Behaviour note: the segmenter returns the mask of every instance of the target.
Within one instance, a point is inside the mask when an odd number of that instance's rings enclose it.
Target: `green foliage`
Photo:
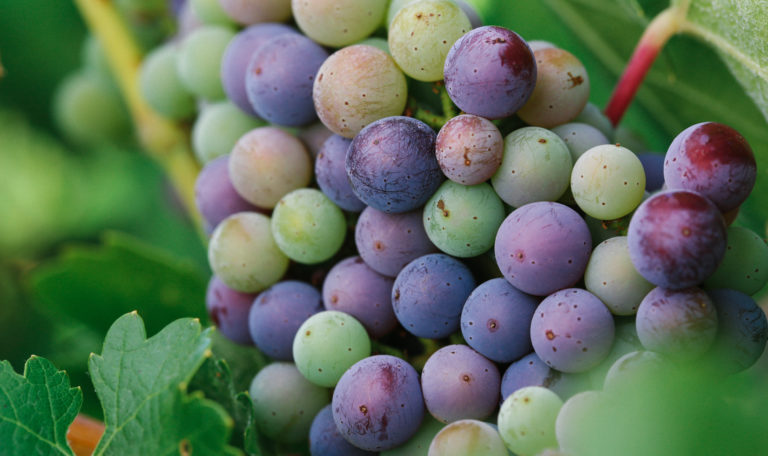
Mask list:
[[[74,420],[82,404],[82,394],[79,388],[71,388],[66,373],[57,370],[51,362],[43,358],[32,356],[26,363],[23,376],[16,374],[8,361],[0,362],[0,421],[0,453],[4,454],[32,456],[37,455],[74,455],[66,440],[67,429]],[[9,448],[11,453],[6,452]]]

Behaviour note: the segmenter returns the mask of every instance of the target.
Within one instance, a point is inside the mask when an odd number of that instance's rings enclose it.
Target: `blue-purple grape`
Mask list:
[[[346,156],[352,140],[333,134],[324,142],[317,155],[315,163],[315,174],[318,185],[328,198],[341,208],[347,211],[356,212],[362,211],[366,206],[354,193],[348,179],[345,166]]]
[[[646,177],[646,183],[645,190],[649,192],[654,192],[661,189],[664,184],[664,166],[665,156],[657,153],[648,152],[646,153],[640,153],[637,155],[643,167]]]
[[[217,225],[227,217],[236,213],[249,211],[255,212],[260,210],[240,196],[235,189],[230,180],[228,167],[229,155],[225,155],[212,160],[202,169],[195,182],[195,198],[196,206],[203,218],[206,232],[211,234]]]
[[[332,408],[330,404],[321,410],[315,417],[310,428],[309,437],[310,456],[375,456],[377,453],[367,451],[356,447],[352,445],[345,439],[340,434],[333,418]]]

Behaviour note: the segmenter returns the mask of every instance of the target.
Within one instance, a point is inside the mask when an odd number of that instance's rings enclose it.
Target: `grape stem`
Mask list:
[[[79,414],[69,428],[67,434],[67,439],[72,449],[77,456],[91,456],[95,449],[104,432],[104,424],[97,420]]]
[[[618,125],[630,104],[643,80],[661,50],[672,36],[682,31],[686,22],[685,19],[690,1],[680,1],[663,11],[650,22],[640,39],[627,66],[624,71],[605,109],[604,113],[614,126]]]

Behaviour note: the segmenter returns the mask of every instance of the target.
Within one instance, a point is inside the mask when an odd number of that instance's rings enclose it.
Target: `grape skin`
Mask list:
[[[331,404],[325,407],[317,414],[312,423],[309,434],[309,443],[311,456],[375,456],[377,453],[365,451],[352,445],[343,438],[339,432],[334,421]]]
[[[151,51],[142,62],[139,72],[139,89],[143,98],[150,106],[154,110],[164,117],[172,119],[184,119],[193,115],[196,110],[195,98],[182,84],[177,68],[178,52],[174,45],[168,44]]]
[[[504,147],[504,141],[497,127],[487,119],[478,116],[463,114],[450,119],[440,130],[436,140],[436,154],[437,160],[445,176],[455,182],[465,185],[473,185],[482,183],[491,178],[501,164]]]
[[[351,143],[349,139],[333,134],[324,142],[317,155],[315,163],[315,175],[319,187],[334,203],[344,210],[352,212],[361,212],[366,206],[354,193],[348,179],[345,166],[347,152]]]
[[[222,84],[220,70],[222,58],[228,44],[235,37],[235,32],[228,28],[221,26],[207,25],[195,30],[185,37],[179,49],[177,64],[179,78],[186,89],[198,96],[210,100],[217,100],[225,98],[225,93]]]
[[[452,423],[442,429],[434,438],[429,447],[428,456],[505,456],[509,454],[497,430],[493,425],[473,419],[464,419]]]
[[[555,393],[545,388],[533,386],[520,389],[507,398],[502,404],[498,417],[498,425],[499,433],[508,448],[515,453],[524,456],[532,456],[547,448],[557,447],[557,442],[555,434],[555,422],[564,403]]]
[[[593,126],[585,123],[575,122],[571,122],[554,127],[550,130],[559,136],[567,146],[571,154],[574,163],[587,151],[592,148],[601,145],[608,144],[609,140],[600,130]]]
[[[294,17],[300,29],[311,39],[325,46],[340,47],[351,44],[365,38],[374,32],[379,25],[384,21],[387,7],[387,0],[292,0],[291,5]]]
[[[206,294],[206,309],[210,319],[225,337],[241,345],[249,345],[253,344],[248,327],[248,315],[255,295],[251,293],[243,293],[230,289],[216,276],[212,276],[209,282]]]
[[[237,23],[243,25],[248,25],[267,22],[282,22],[291,18],[291,4],[290,0],[219,0],[220,6],[229,17]]]
[[[713,274],[703,283],[706,288],[728,288],[737,290],[748,295],[754,295],[763,288],[768,281],[768,245],[757,234],[746,228],[733,226],[727,229],[727,246],[723,259]]]
[[[756,363],[763,353],[768,339],[768,321],[764,312],[750,296],[735,290],[721,288],[706,292],[715,306],[718,323],[718,332],[708,357],[713,359],[719,371],[734,373],[746,370]]]
[[[194,152],[200,163],[205,164],[216,158],[230,153],[239,139],[250,130],[267,125],[263,121],[254,118],[244,113],[237,107],[228,101],[225,101],[205,106],[202,110],[195,121],[192,131],[192,141]]]
[[[229,155],[224,155],[213,160],[203,167],[195,182],[195,205],[203,218],[205,231],[210,235],[221,221],[233,214],[240,212],[256,212],[261,211],[241,197],[237,192],[231,182],[228,169]]]

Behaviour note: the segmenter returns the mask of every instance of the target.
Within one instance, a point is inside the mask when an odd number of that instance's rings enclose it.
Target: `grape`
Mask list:
[[[634,315],[641,301],[654,286],[640,275],[635,268],[630,258],[628,241],[626,236],[617,236],[604,241],[595,248],[588,263],[584,279],[586,288],[603,302],[614,315]]]
[[[548,389],[536,386],[522,388],[511,395],[503,402],[498,417],[498,427],[501,437],[509,449],[520,456],[532,456],[547,448],[557,447],[557,441],[555,435],[555,422],[563,402],[557,395]]]
[[[425,231],[420,210],[396,214],[388,214],[368,206],[360,215],[355,228],[355,242],[360,255],[369,267],[379,273],[389,277],[396,277],[400,270],[413,260],[422,256],[436,251],[435,247],[430,241]]]
[[[551,390],[561,398],[566,399],[578,393],[587,389],[591,386],[586,374],[563,373],[548,367],[535,353],[531,353],[509,365],[502,378],[501,383],[502,400],[506,400],[511,394],[524,387],[533,386],[540,386]]]
[[[464,114],[451,119],[440,129],[436,141],[436,157],[442,171],[449,179],[464,185],[474,185],[487,181],[501,165],[504,147],[503,139],[497,127],[487,119],[472,115]]]
[[[560,371],[574,373],[586,371],[600,363],[609,353],[613,344],[615,331],[613,317],[607,308],[597,297],[585,290],[571,288],[556,292],[544,299],[536,309],[530,328],[531,341],[536,354],[548,365]]]
[[[467,16],[468,20],[469,18],[471,28],[474,29],[481,27],[483,24],[482,20],[477,11],[472,5],[468,3],[464,0],[453,0],[461,9]]]
[[[635,151],[648,150],[648,145],[642,136],[637,132],[623,125],[616,126],[614,133],[614,142],[619,144],[631,150]]]
[[[593,440],[599,435],[594,431],[604,432],[608,429],[596,425],[596,423],[608,425],[613,423],[602,423],[606,408],[611,406],[605,393],[594,391],[587,391],[575,395],[569,399],[562,405],[555,422],[555,431],[559,447],[568,454],[579,455],[591,455],[596,447],[604,447]]]
[[[577,58],[567,51],[556,48],[548,48],[535,51],[534,56],[536,63],[536,78],[535,87],[529,99],[517,112],[518,116],[529,124],[547,128],[573,121],[583,110],[588,100],[590,89],[590,85],[587,73],[583,65]]]
[[[204,228],[209,235],[220,222],[231,215],[240,212],[256,212],[260,210],[247,202],[236,192],[229,178],[228,166],[229,156],[225,155],[212,160],[202,169],[195,182],[195,200],[197,208],[204,219]]]
[[[532,52],[538,51],[539,49],[556,48],[558,47],[552,43],[548,41],[540,40],[531,40],[527,42]]]
[[[208,25],[195,30],[185,37],[179,49],[177,64],[179,78],[186,89],[198,96],[211,100],[225,99],[220,73],[222,58],[226,48],[231,39],[235,37],[235,32],[227,27]]]
[[[472,419],[464,419],[452,423],[441,430],[434,438],[429,447],[428,456],[507,456],[508,452],[496,428],[490,424]]]
[[[608,144],[609,140],[606,137],[600,130],[593,126],[585,123],[571,122],[554,127],[550,130],[558,135],[565,143],[571,153],[574,164],[584,152],[594,147],[601,145]]]
[[[663,175],[665,156],[657,153],[643,153],[638,154],[638,158],[642,163],[646,177],[646,191],[653,192],[662,189],[664,182],[664,177]]]
[[[173,45],[168,44],[155,49],[146,56],[142,62],[139,72],[139,89],[143,98],[150,106],[154,110],[164,117],[175,119],[183,119],[192,116],[196,111],[195,98],[182,84],[177,68],[178,53]]]
[[[261,214],[250,212],[241,212],[228,217],[219,224],[213,233],[209,244],[208,253],[209,262],[214,273],[229,287],[237,291],[254,293],[264,289],[277,282],[284,274],[288,267],[289,260],[277,247],[270,228],[270,218]]]
[[[390,56],[384,51],[368,45],[355,45],[340,50],[330,56],[319,69],[313,87],[313,101],[318,117],[332,132],[348,138],[353,138],[366,126],[375,121],[386,117],[400,115],[406,107],[408,92],[406,78]]]
[[[345,165],[346,157],[351,140],[337,135],[333,134],[322,145],[315,161],[315,172],[318,185],[325,195],[341,208],[347,211],[356,212],[362,211],[366,206],[353,192],[347,176]]]
[[[664,179],[669,189],[683,189],[697,192],[711,200],[723,213],[736,208],[747,198],[755,183],[757,169],[754,155],[747,141],[734,129],[725,125],[713,122],[705,122],[688,127],[675,138],[667,152],[664,165]]]
[[[749,229],[740,227],[728,227],[727,232],[727,245],[725,254],[722,261],[714,272],[703,284],[708,288],[728,288],[737,290],[748,295],[754,295],[763,288],[768,280],[768,246],[765,241]]]
[[[93,70],[93,72],[101,76],[112,77],[112,74],[108,58],[99,38],[92,34],[88,34],[83,42],[81,49],[81,59],[86,72]]]
[[[297,331],[293,344],[293,357],[299,371],[311,382],[321,386],[334,387],[346,370],[357,362],[369,356],[371,352],[371,345],[369,337],[364,327],[354,317],[342,312],[327,310],[313,315],[306,320]]]
[[[387,0],[292,0],[292,7],[295,20],[302,31],[311,39],[326,46],[341,47],[363,39],[372,34],[382,22],[386,13],[387,5]]]
[[[714,358],[720,371],[730,372],[739,372],[749,368],[756,363],[763,353],[768,339],[768,321],[764,312],[751,297],[739,291],[727,289],[716,289],[707,292],[716,309],[718,324],[718,332],[709,356]]]
[[[516,207],[539,201],[554,201],[561,197],[568,188],[573,162],[568,147],[554,132],[538,127],[524,127],[509,134],[504,141],[504,155],[501,166],[491,180],[494,188],[504,202]]]
[[[251,338],[259,350],[274,359],[293,361],[293,344],[295,336],[299,328],[309,317],[323,310],[323,306],[320,293],[312,286],[306,283],[298,281],[284,281],[275,284],[258,295],[254,300],[248,316],[248,326]]]
[[[461,316],[461,332],[468,344],[484,356],[496,362],[508,363],[518,359],[532,350],[529,328],[538,300],[519,291],[502,278],[496,278],[482,284],[472,291],[464,305]]]
[[[371,46],[385,52],[389,55],[389,49],[387,40],[385,38],[377,37],[369,37],[354,44],[361,45],[366,45]]]
[[[612,123],[605,115],[595,104],[588,102],[580,113],[572,122],[576,122],[588,124],[600,130],[612,143],[614,136],[614,128]]]
[[[276,243],[287,256],[295,261],[305,264],[315,264],[331,258],[342,246],[346,232],[346,221],[341,210],[335,205],[321,192],[315,189],[300,189],[292,192],[282,198],[273,212],[272,223],[272,228]]]
[[[294,28],[283,24],[263,23],[251,26],[237,33],[227,46],[223,55],[221,65],[221,79],[224,91],[231,102],[250,115],[257,115],[248,99],[245,84],[245,77],[248,65],[254,52],[266,41],[282,34],[297,33]]]
[[[321,122],[317,122],[312,125],[301,129],[298,134],[298,136],[305,145],[313,158],[316,158],[325,141],[335,134],[326,128]]]
[[[544,296],[561,289],[571,286],[581,279],[587,265],[591,250],[591,237],[587,225],[575,211],[559,203],[545,202],[538,202],[523,206],[508,215],[500,227],[496,238],[495,255],[500,269],[506,279],[516,288],[526,293],[538,296]]]
[[[398,116],[385,118],[368,125],[353,139],[346,157],[346,169],[354,192],[366,204],[384,212],[404,212],[412,210],[424,204],[437,189],[443,177],[434,154],[436,135],[431,128],[419,120],[407,117]]]
[[[460,316],[464,303],[476,285],[471,271],[459,261],[447,255],[441,254],[429,254],[414,260],[400,271],[393,286],[392,301],[395,314],[402,325],[407,331],[419,337],[436,339],[448,336],[459,328]]]
[[[479,255],[487,251],[493,246],[496,233],[505,216],[503,204],[490,185],[486,183],[470,186],[464,186],[451,181],[445,181],[425,205],[423,218],[426,232],[430,240],[444,252],[457,257],[471,257]]]
[[[608,239],[624,235],[626,232],[631,216],[631,214],[617,220],[607,221],[596,219],[587,215],[584,215],[584,220],[589,228],[592,238],[594,247]]]
[[[279,362],[270,364],[260,370],[251,383],[249,390],[250,395],[254,403],[254,420],[260,432],[265,436],[280,442],[288,443],[299,442],[306,440],[314,417],[328,403],[329,393],[327,389],[315,385],[306,380],[292,363]]]
[[[173,41],[181,41],[194,30],[204,25],[203,23],[194,11],[190,0],[183,0],[183,4],[181,7],[177,20],[177,26],[176,35]]]
[[[381,337],[394,329],[397,323],[391,303],[391,292],[394,280],[379,274],[366,265],[360,257],[352,257],[344,260],[335,265],[328,273],[323,284],[323,299],[326,309],[341,311],[353,316],[362,324],[373,338]]]
[[[658,287],[652,290],[642,301],[637,313],[636,321],[638,337],[645,348],[678,359],[695,359],[708,350],[716,336],[718,321],[716,308],[705,292],[697,288],[690,288],[682,290],[669,290]]]
[[[235,188],[249,202],[263,208],[273,208],[282,197],[292,191],[309,185],[312,175],[312,167],[310,158],[304,146],[298,139],[282,130],[272,127],[260,127],[249,132],[239,139],[232,152],[230,159],[230,177]]]
[[[317,118],[312,99],[313,83],[318,70],[329,55],[327,51],[311,40],[299,34],[281,34],[261,44],[257,50],[253,53],[245,74],[245,82],[248,99],[259,116],[274,124],[289,126],[302,126],[310,123]]]
[[[671,190],[651,196],[636,210],[629,224],[628,239],[631,260],[637,270],[646,280],[660,287],[671,289],[682,289],[699,284],[714,273],[725,254],[726,246],[726,228],[720,213],[714,204],[698,194],[687,191]]]
[[[343,438],[339,432],[334,421],[330,403],[317,414],[312,423],[309,434],[309,443],[311,456],[364,456],[369,455],[373,456],[377,454],[360,449],[352,445]]]
[[[429,447],[436,434],[444,427],[444,424],[436,420],[430,415],[426,413],[417,433],[404,444],[393,449],[381,452],[379,456],[423,456],[427,455]]]
[[[667,367],[664,358],[657,353],[650,351],[633,351],[624,355],[615,361],[608,371],[605,377],[604,389],[607,390],[624,386],[634,387],[639,378],[650,375],[658,375],[662,373],[661,369]],[[634,383],[629,384],[630,381]]]
[[[225,337],[237,343],[244,345],[249,345],[253,344],[248,328],[248,315],[255,296],[251,293],[243,293],[230,289],[216,276],[212,276],[209,282],[206,295],[206,309],[211,320]]]
[[[389,26],[388,41],[391,54],[398,65],[406,74],[416,80],[429,82],[442,80],[446,58],[454,42],[472,28],[469,19],[457,4],[447,0],[423,0],[403,7],[396,15]]]
[[[266,22],[282,22],[291,18],[291,4],[290,0],[219,0],[221,7],[230,18],[239,24],[244,25],[248,25]]]
[[[332,403],[334,420],[341,435],[355,446],[371,451],[389,450],[403,444],[416,433],[424,415],[423,398],[417,373],[411,365],[401,359],[387,355],[376,355],[364,359],[355,364],[343,374],[334,391]]]
[[[454,3],[461,8],[461,9],[467,16],[473,29],[482,26],[482,21],[477,12],[471,5],[462,0],[450,0]],[[417,2],[421,0],[391,0],[387,12],[386,20],[384,24],[387,29],[398,12],[406,6]]]
[[[520,109],[532,95],[536,81],[537,70],[532,51],[521,37],[513,31],[498,26],[487,26],[475,29],[458,39],[448,53],[444,67],[446,89],[452,101],[465,112],[492,119],[509,117]]]
[[[610,220],[617,219],[632,212],[643,200],[645,188],[645,173],[641,162],[633,152],[621,146],[605,144],[591,148],[582,155],[574,164],[571,176],[571,188],[575,201],[584,212],[593,217],[604,220]]]
[[[192,10],[199,19],[205,24],[229,26],[233,25],[232,19],[230,18],[222,8],[219,0],[186,0],[191,4]]]
[[[231,153],[238,139],[251,130],[266,124],[245,114],[228,100],[205,106],[196,120],[192,130],[192,138],[193,148],[200,163],[205,164],[216,158]]]

